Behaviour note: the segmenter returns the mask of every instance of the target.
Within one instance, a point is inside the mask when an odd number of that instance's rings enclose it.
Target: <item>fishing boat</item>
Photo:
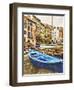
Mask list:
[[[30,48],[29,53],[28,55],[30,59],[32,64],[33,64],[33,66],[40,68],[45,68],[49,70],[51,70],[55,72],[62,73],[63,71],[63,59],[57,58],[58,57],[48,55],[38,51],[31,49]]]

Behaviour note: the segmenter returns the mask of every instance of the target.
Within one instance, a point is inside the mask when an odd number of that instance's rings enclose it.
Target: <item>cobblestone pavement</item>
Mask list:
[[[55,73],[52,71],[47,69],[43,69],[42,67],[42,69],[35,67],[32,65],[28,56],[29,55],[24,55],[24,74],[40,74],[51,73]]]

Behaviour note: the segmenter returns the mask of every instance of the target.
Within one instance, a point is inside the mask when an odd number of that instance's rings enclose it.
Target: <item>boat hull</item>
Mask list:
[[[54,72],[63,73],[63,63],[62,62],[58,63],[50,63],[52,64],[48,63],[45,63],[36,61],[31,58],[30,57],[31,63],[32,63],[34,67],[42,68],[46,68],[46,69],[54,71]]]
[[[54,72],[63,73],[63,61],[62,61],[58,58],[53,57],[55,56],[51,56],[44,54],[43,54],[37,51],[32,51],[34,52],[30,52],[29,55],[30,60],[34,67],[41,68],[46,68],[46,69],[54,71]],[[36,53],[37,57],[36,58],[34,57]],[[52,58],[52,62],[51,60]]]

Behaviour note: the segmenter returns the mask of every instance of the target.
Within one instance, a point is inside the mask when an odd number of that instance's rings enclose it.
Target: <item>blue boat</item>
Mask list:
[[[63,71],[63,59],[59,58],[54,57],[56,56],[51,56],[40,52],[32,49],[31,50],[30,48],[29,53],[28,55],[30,59],[32,64],[33,64],[33,66],[40,68],[45,68],[49,70],[51,70],[55,72],[62,73]]]

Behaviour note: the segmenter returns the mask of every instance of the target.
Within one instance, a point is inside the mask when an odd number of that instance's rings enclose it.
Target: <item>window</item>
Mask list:
[[[30,30],[30,25],[28,23],[28,30]]]
[[[25,37],[24,39],[24,43],[26,41]]]
[[[28,38],[32,38],[32,32],[28,32]]]
[[[32,22],[29,22],[28,25],[28,30],[31,31],[32,29]]]
[[[24,29],[24,34],[26,34],[26,31]]]
[[[27,21],[28,20],[24,19],[24,28],[27,28]]]

